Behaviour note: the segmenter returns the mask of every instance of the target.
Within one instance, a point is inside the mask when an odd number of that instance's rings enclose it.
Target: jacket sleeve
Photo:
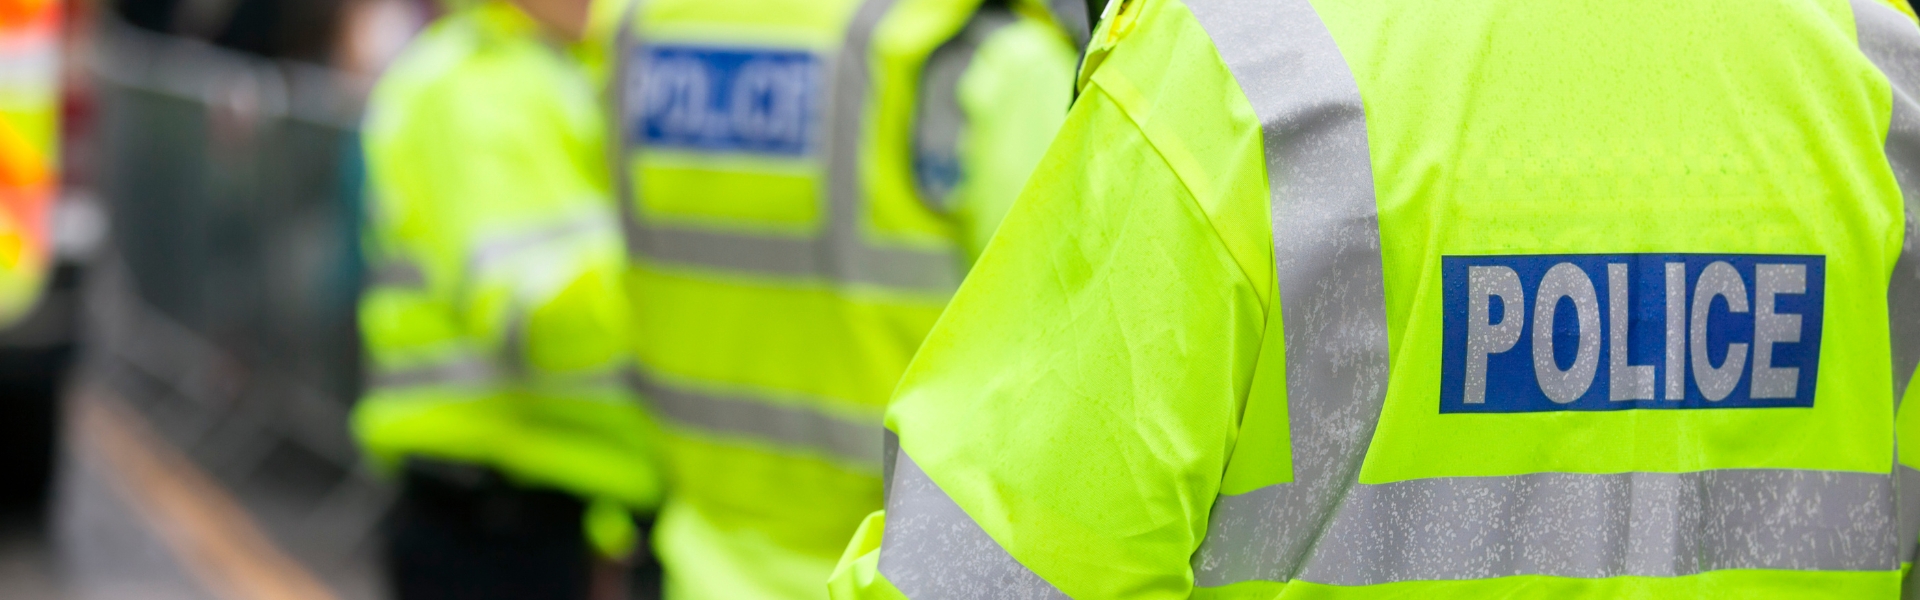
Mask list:
[[[455,86],[416,64],[425,61],[409,56],[387,74],[370,100],[363,137],[368,166],[368,223],[364,249],[369,261],[369,277],[361,294],[359,321],[371,372],[370,391],[377,392],[386,387],[429,385],[487,377],[491,367],[479,358],[450,302],[462,278],[459,242],[465,237],[467,222],[449,200],[463,193],[461,154],[443,151],[459,136],[466,117],[460,113]],[[432,31],[413,53],[417,56],[439,49]]]
[[[372,455],[388,465],[412,452],[489,464],[525,484],[562,489],[604,503],[647,509],[661,498],[660,481],[650,462],[651,425],[618,377],[629,355],[622,251],[602,163],[600,123],[590,84],[562,79],[573,74],[541,45],[501,46],[470,54],[447,34],[387,75],[373,99],[366,136],[376,206],[369,255],[376,257],[376,276],[362,298],[361,320],[374,373],[370,399],[356,408],[356,430]],[[590,529],[603,552],[621,545],[618,527]]]
[[[1920,443],[1912,442],[1920,436],[1920,379],[1915,376],[1920,367],[1920,237],[1916,212],[1920,214],[1920,101],[1920,33],[1909,10],[1896,0],[1880,3],[1854,2],[1857,37],[1863,52],[1878,67],[1889,83],[1889,120],[1884,150],[1890,171],[1903,196],[1897,235],[1891,240],[1895,253],[1889,273],[1887,303],[1891,384],[1896,410],[1895,427],[1896,451],[1895,472],[1898,507],[1898,534],[1903,543],[1901,561],[1907,566],[1903,584],[1905,598],[1920,597],[1920,575],[1911,569],[1920,540],[1920,495],[1910,491],[1920,487]]]
[[[618,281],[623,259],[598,144],[600,125],[590,91],[569,98],[567,91],[592,89],[584,82],[555,81],[563,69],[531,53],[480,57],[417,93],[376,157],[375,180],[384,199],[390,189],[409,224],[390,237],[392,254],[422,266],[429,289],[452,313],[467,344],[488,358],[503,377],[530,377],[552,372],[574,372],[611,364],[625,347],[624,294]]]
[[[1193,584],[1189,560],[1204,534],[1208,511],[1219,487],[1266,326],[1273,277],[1264,167],[1256,118],[1189,16],[1158,25],[1148,16],[1114,55],[1094,75],[999,232],[916,357],[888,409],[887,426],[898,438],[890,449],[887,509],[868,517],[829,584],[835,598],[974,597],[1188,598]]]

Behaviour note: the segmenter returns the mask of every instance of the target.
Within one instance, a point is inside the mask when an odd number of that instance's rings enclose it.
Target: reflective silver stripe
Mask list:
[[[878,471],[882,468],[882,428],[878,415],[870,420],[828,413],[812,408],[789,404],[777,404],[743,396],[727,396],[677,387],[636,371],[628,374],[658,416],[676,425],[723,435],[743,437],[778,446],[802,449]]]
[[[1253,492],[1271,509],[1258,525],[1215,517],[1194,560],[1196,584],[1214,586],[1252,579],[1284,580],[1296,573],[1355,476],[1379,415],[1388,379],[1387,337],[1379,234],[1363,105],[1355,82],[1330,34],[1306,0],[1225,0],[1189,3],[1261,120],[1271,187],[1274,248],[1286,347],[1288,409],[1295,480]],[[1233,505],[1253,498],[1221,497],[1214,511],[1231,515]]]
[[[469,273],[481,273],[503,260],[519,253],[579,236],[591,235],[597,232],[612,234],[612,216],[595,211],[542,227],[516,232],[482,241],[476,245],[469,258]]]
[[[641,223],[637,208],[638,199],[631,161],[640,144],[633,139],[632,120],[645,109],[630,99],[630,94],[644,98],[646,61],[638,56],[642,49],[638,31],[639,19],[648,0],[630,0],[619,20],[612,52],[612,73],[606,86],[605,109],[610,118],[611,137],[606,149],[608,163],[612,170],[612,179],[624,242],[629,256],[640,256],[646,251],[649,229]]]
[[[1068,597],[1015,559],[986,532],[907,455],[896,447],[886,506],[885,529],[878,564],[878,571],[907,597],[917,600],[941,600],[1063,599]]]
[[[1888,298],[1893,401],[1897,412],[1920,359],[1920,231],[1916,231],[1916,221],[1920,219],[1920,32],[1904,14],[1873,0],[1852,1],[1858,40],[1863,53],[1879,67],[1891,84],[1891,119],[1884,150],[1903,197],[1905,208],[1905,228],[1902,251],[1890,275]],[[1920,473],[1896,461],[1895,472],[1898,482],[1899,538],[1903,543],[1902,558],[1911,561],[1916,557],[1916,541],[1920,541]],[[1911,584],[1906,587],[1911,592],[1920,586]],[[1920,443],[1920,440],[1907,440],[1903,443]]]
[[[944,43],[929,56],[923,70],[915,116],[913,162],[916,184],[923,201],[936,212],[947,213],[954,209],[951,191],[966,175],[961,169],[962,161],[960,139],[968,119],[959,99],[959,85],[981,44],[1000,29],[1016,21],[1015,15],[1003,7],[983,7],[953,38]]]
[[[1916,557],[1916,547],[1920,545],[1920,501],[1916,501],[1920,496],[1920,471],[1908,466],[1896,463],[1894,469],[1896,498],[1898,499],[1897,514],[1898,527],[1895,533],[1902,545],[1899,555],[1903,561],[1912,562]]]
[[[515,231],[480,241],[469,255],[467,277],[477,280],[486,276],[490,270],[497,268],[523,253],[552,248],[557,245],[596,235],[613,236],[615,223],[612,215],[598,211],[589,211],[565,220],[550,223],[540,227]],[[528,328],[531,310],[519,298],[507,310],[500,350],[500,364],[509,376],[523,379],[531,373],[527,359]],[[538,265],[540,269],[550,271],[571,267],[548,260]],[[475,292],[470,287],[460,290],[463,296]],[[535,255],[535,259],[552,258]]]
[[[756,274],[860,283],[936,293],[948,293],[957,288],[959,273],[956,255],[949,252],[924,252],[905,250],[876,250],[858,246],[850,253],[831,255],[829,239],[760,237],[713,231],[652,226],[630,219],[627,231],[631,237],[628,247],[635,255],[662,262],[692,265]],[[629,216],[637,212],[628,207]]]
[[[852,268],[841,276],[857,281],[886,284],[905,275],[899,287],[949,293],[959,286],[963,263],[956,248],[950,246],[936,251],[911,251],[904,249],[881,249],[868,246],[859,218],[865,203],[865,187],[860,176],[864,117],[871,94],[870,80],[871,38],[880,21],[892,7],[896,0],[866,0],[857,10],[835,64],[827,132],[829,230],[825,241],[833,256],[842,257]]]
[[[514,379],[488,360],[472,357],[466,357],[437,364],[398,370],[378,370],[369,376],[367,383],[370,389],[387,390],[429,386],[474,386],[511,385],[522,386],[526,389],[548,393],[563,393],[567,391],[600,388],[607,390],[632,390],[631,383],[621,370],[610,369],[586,373],[546,374],[530,380]]]
[[[417,263],[402,259],[387,259],[378,263],[370,271],[366,283],[372,287],[378,287],[408,289],[424,289],[427,285],[424,271]]]
[[[1888,303],[1890,315],[1895,403],[1900,401],[1920,360],[1920,233],[1915,225],[1920,219],[1920,30],[1903,14],[1875,0],[1852,0],[1860,48],[1887,77],[1892,87],[1891,123],[1885,145],[1885,152],[1905,201],[1905,232],[1902,250],[1891,275]]]
[[[650,222],[640,211],[631,160],[641,149],[627,127],[640,107],[629,101],[628,93],[640,89],[645,63],[635,54],[645,45],[636,32],[636,18],[624,18],[620,31],[618,60],[622,80],[611,87],[613,106],[620,116],[620,137],[614,166],[629,254],[656,261],[778,277],[815,278],[945,295],[957,288],[965,265],[956,247],[878,246],[870,243],[861,221],[865,191],[860,179],[860,146],[869,89],[869,48],[872,31],[896,0],[866,0],[854,15],[846,39],[834,63],[827,118],[821,124],[826,145],[828,207],[824,231],[814,237],[778,237]],[[638,14],[638,3],[629,9]]]
[[[368,384],[370,389],[381,390],[428,386],[453,385],[482,385],[494,383],[502,378],[491,362],[477,357],[461,357],[440,363],[395,370],[376,369],[369,377]]]
[[[1726,569],[1891,570],[1899,567],[1893,519],[1893,484],[1889,476],[1869,473],[1762,469],[1735,469],[1677,474],[1663,473],[1582,474],[1544,473],[1503,477],[1436,478],[1352,487],[1296,579],[1336,585],[1368,585],[1403,581],[1475,579],[1519,575],[1595,578],[1619,576],[1669,577]],[[1250,579],[1281,580],[1282,545],[1267,531],[1290,500],[1276,486],[1224,500],[1216,506],[1212,519],[1247,535],[1238,551],[1258,555]]]

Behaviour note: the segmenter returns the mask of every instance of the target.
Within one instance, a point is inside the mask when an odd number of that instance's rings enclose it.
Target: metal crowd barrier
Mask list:
[[[360,383],[353,308],[362,269],[358,238],[362,182],[356,129],[365,84],[321,66],[263,59],[102,19],[87,61],[98,104],[95,185],[112,223],[105,248],[87,271],[85,376],[103,379],[139,407],[161,435],[177,445],[234,493],[292,553],[321,568],[363,552],[391,493],[363,470],[345,420]]]

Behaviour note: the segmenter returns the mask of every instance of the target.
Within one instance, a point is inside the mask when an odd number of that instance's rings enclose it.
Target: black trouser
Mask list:
[[[397,600],[586,600],[593,586],[595,560],[582,531],[583,501],[567,493],[516,487],[489,468],[444,462],[413,460],[408,462],[398,504],[391,518],[387,561],[390,581]],[[641,523],[638,550],[627,578],[633,599],[659,597],[659,568],[647,551],[648,523]]]

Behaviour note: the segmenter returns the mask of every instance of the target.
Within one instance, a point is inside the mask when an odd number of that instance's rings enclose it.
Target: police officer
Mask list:
[[[1920,28],[1881,1],[1658,2],[1125,0],[1109,7],[1081,69],[1079,97],[1049,154],[899,386],[885,421],[898,438],[885,512],[869,517],[832,582],[836,598],[1229,598],[1896,597],[1916,542],[1916,444],[1894,440],[1916,434],[1912,383],[1920,348]]]
[[[399,598],[585,598],[591,585],[590,558],[623,558],[637,545],[633,513],[649,513],[662,495],[645,414],[619,376],[629,360],[622,252],[605,170],[604,121],[580,37],[588,3],[574,0],[528,1],[528,11],[501,0],[484,0],[454,7],[419,36],[384,76],[371,98],[365,136],[373,196],[370,249],[373,279],[362,298],[360,318],[371,373],[368,392],[353,414],[356,433],[377,465],[400,473],[403,484],[389,548],[392,582]]]
[[[619,148],[615,167],[630,254],[638,385],[663,425],[675,492],[661,512],[656,541],[672,598],[817,598],[860,518],[881,506],[884,463],[881,410],[900,373],[1030,173],[1070,103],[1075,39],[1086,32],[1081,0],[1062,0],[1059,11],[1029,0],[640,0],[623,23],[613,92]]]

